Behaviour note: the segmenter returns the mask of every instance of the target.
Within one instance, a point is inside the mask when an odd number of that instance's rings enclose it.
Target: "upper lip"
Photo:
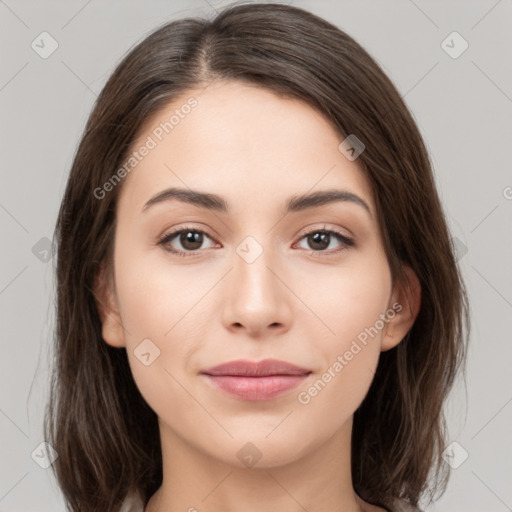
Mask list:
[[[305,375],[311,373],[311,370],[306,369],[287,362],[274,359],[267,359],[258,362],[254,362],[246,360],[239,360],[227,362],[211,368],[202,371],[201,373],[209,375],[218,376],[222,375],[229,376],[240,376],[255,377],[277,375]]]

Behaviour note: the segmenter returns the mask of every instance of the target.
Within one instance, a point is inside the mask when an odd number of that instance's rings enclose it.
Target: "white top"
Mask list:
[[[139,494],[131,494],[126,497],[121,509],[120,512],[144,512],[144,503],[142,499]],[[393,503],[391,510],[391,512],[423,512],[418,508],[413,506],[402,500],[397,499]]]

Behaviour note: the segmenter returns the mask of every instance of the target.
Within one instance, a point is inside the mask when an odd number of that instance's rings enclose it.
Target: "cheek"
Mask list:
[[[366,251],[352,254],[337,267],[331,266],[318,266],[301,269],[301,279],[296,281],[298,285],[295,289],[312,314],[306,315],[304,321],[316,323],[323,340],[322,345],[331,356],[336,352],[346,349],[352,340],[358,337],[363,342],[368,329],[376,324],[387,309],[391,290],[391,277],[386,258],[379,252]],[[380,339],[379,335],[372,338]]]
[[[358,353],[352,355],[350,361],[344,357],[344,351],[340,351],[324,369],[305,387],[299,392],[296,420],[300,418],[300,424],[314,432],[317,439],[327,439],[351,418],[364,399],[372,382],[380,351],[366,348],[362,348]]]
[[[323,365],[318,371],[319,378],[310,388],[306,389],[301,403],[305,405],[311,403],[317,411],[328,410],[334,406],[336,411],[344,417],[357,409],[367,392],[372,381],[381,351],[381,341],[386,322],[382,322],[382,315],[386,315],[391,288],[391,277],[386,259],[376,252],[377,256],[354,258],[349,265],[339,268],[334,272],[332,268],[316,272],[310,279],[306,276],[301,283],[301,292],[307,299],[307,305],[316,315],[305,315],[300,325],[301,329],[311,333],[315,343],[314,349]],[[316,335],[313,336],[313,322],[316,327]]]
[[[212,299],[208,293],[223,274],[205,266],[203,272],[193,265],[183,266],[173,265],[157,248],[148,253],[135,246],[128,246],[126,240],[124,245],[120,242],[116,253],[116,284],[121,316],[125,327],[126,346],[133,377],[143,397],[157,414],[164,416],[171,406],[174,411],[192,414],[187,409],[190,405],[190,396],[182,386],[191,391],[190,385],[187,380],[195,369],[191,366],[196,352],[201,349],[202,340],[210,338]]]
[[[120,243],[116,257],[116,282],[121,314],[132,341],[141,338],[154,338],[165,342],[182,329],[182,324],[188,320],[190,315],[197,315],[195,307],[213,282],[213,276],[208,279],[198,279],[192,266],[182,267],[173,264],[167,260],[163,251],[156,247],[146,252],[139,247]]]

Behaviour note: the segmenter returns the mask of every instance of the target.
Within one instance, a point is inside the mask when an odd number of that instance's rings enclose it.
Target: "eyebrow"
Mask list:
[[[215,194],[186,189],[171,187],[160,192],[148,200],[142,208],[142,213],[150,207],[157,204],[175,199],[182,202],[187,203],[210,210],[225,213],[229,213],[229,206],[225,199],[220,196]],[[294,212],[298,212],[336,202],[347,202],[361,206],[372,217],[370,208],[366,201],[359,196],[349,191],[336,189],[329,189],[331,190],[319,191],[302,195],[295,195],[290,198],[286,204],[285,209],[285,214]]]

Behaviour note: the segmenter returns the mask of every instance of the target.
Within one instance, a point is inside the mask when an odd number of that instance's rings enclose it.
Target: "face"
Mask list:
[[[326,442],[348,422],[368,391],[381,351],[394,347],[413,323],[400,291],[394,288],[380,233],[372,190],[357,160],[350,160],[337,148],[344,139],[322,115],[301,101],[279,97],[267,90],[237,82],[217,82],[202,90],[190,90],[147,122],[133,147],[152,146],[127,175],[118,201],[114,259],[115,288],[103,318],[103,337],[108,344],[126,348],[135,383],[170,435],[228,464],[242,465],[237,454],[247,441],[255,444],[262,456],[259,466],[289,463]],[[222,375],[214,377],[202,373],[220,364],[240,360],[255,362],[269,359],[290,363],[304,370],[300,376],[287,374],[286,369],[269,369],[266,377]],[[335,200],[304,200],[300,197],[327,191],[340,192]],[[184,190],[183,194],[158,195],[171,188]],[[192,191],[217,197],[191,196]],[[174,113],[172,129],[166,124]]]

